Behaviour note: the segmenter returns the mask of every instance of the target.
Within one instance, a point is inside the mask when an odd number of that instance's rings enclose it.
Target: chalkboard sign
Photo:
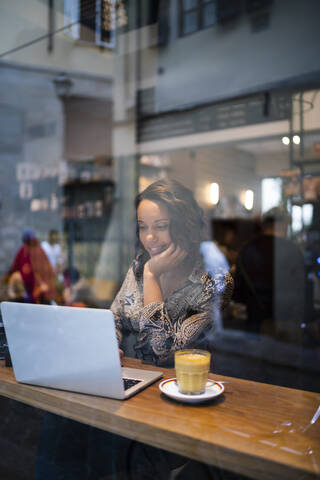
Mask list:
[[[156,115],[154,101],[155,97],[153,89],[139,91],[138,99],[139,105],[138,134],[138,141],[143,142],[176,136],[187,135],[204,132],[237,127],[281,120],[285,120],[290,118],[292,104],[291,95],[286,93],[273,93],[267,97],[262,94],[239,100],[226,102],[219,104],[212,104],[182,111]]]

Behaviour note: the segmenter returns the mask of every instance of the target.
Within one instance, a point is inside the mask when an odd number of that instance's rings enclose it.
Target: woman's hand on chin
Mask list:
[[[157,278],[161,275],[175,269],[180,265],[187,255],[187,252],[183,250],[180,246],[175,246],[172,242],[167,249],[159,254],[152,257],[146,262],[145,267],[144,273],[152,275]]]

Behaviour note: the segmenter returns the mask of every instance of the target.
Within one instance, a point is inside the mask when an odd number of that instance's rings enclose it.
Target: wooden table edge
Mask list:
[[[282,478],[286,480],[290,478],[319,479],[320,475],[311,470],[292,467],[260,456],[256,456],[223,446],[215,446],[215,457],[211,456],[212,445],[194,440],[193,449],[189,449],[192,442],[192,437],[174,432],[170,432],[169,438],[166,429],[157,428],[157,434],[155,435],[154,428],[140,421],[125,418],[120,416],[114,417],[114,412],[102,411],[81,403],[81,394],[79,394],[79,403],[75,404],[74,399],[72,405],[66,400],[55,398],[46,388],[16,383],[7,383],[4,388],[0,380],[0,395],[36,408],[58,415],[104,430],[180,455],[214,466],[225,468],[239,474],[242,474],[254,479],[269,480],[273,478]],[[119,400],[113,400],[119,403],[119,408],[123,401]],[[36,390],[37,397],[33,396]],[[65,404],[61,407],[61,402]]]

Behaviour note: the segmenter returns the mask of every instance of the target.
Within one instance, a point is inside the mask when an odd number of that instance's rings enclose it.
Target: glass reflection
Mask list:
[[[281,1],[163,0],[155,1],[29,0],[27,10],[20,0],[4,1],[1,18],[0,87],[0,300],[45,303],[82,307],[109,308],[113,304],[121,346],[128,356],[170,366],[174,350],[195,344],[212,350],[214,373],[266,384],[290,387],[298,405],[305,405],[300,391],[319,392],[320,298],[320,126],[319,2]],[[191,216],[190,207],[175,215],[176,233],[172,233],[172,211],[165,212],[170,234],[160,243],[144,240],[144,231],[158,233],[152,222],[140,219],[140,230],[136,232],[135,198],[155,182],[178,182],[189,190],[199,208],[191,231],[185,228]],[[318,424],[318,397],[314,397],[312,420],[300,422],[282,417],[257,444],[293,457],[310,457],[311,471],[319,473],[317,446],[312,439]],[[144,269],[156,264],[154,257],[169,250],[172,242],[176,248],[166,258],[167,273],[155,268],[159,296],[145,292]],[[252,438],[252,432],[229,424],[224,432],[245,441]],[[300,448],[281,439],[294,436],[294,429],[311,443]],[[9,359],[3,327],[0,320],[0,357]],[[206,281],[197,275],[194,289],[184,287],[198,264]],[[73,439],[89,432],[79,426],[65,427]],[[3,407],[5,425],[10,424],[11,407]],[[171,266],[188,250],[188,260],[181,258],[178,273]],[[225,288],[234,280],[235,288],[231,299]],[[210,291],[200,314],[205,287]],[[206,235],[200,235],[203,220],[207,225]],[[232,462],[228,469],[243,474]],[[59,451],[50,453],[64,455],[64,443]],[[50,231],[60,238],[50,241]],[[32,237],[20,243],[26,232]],[[195,234],[194,250],[189,250]],[[80,439],[78,453],[84,449]]]

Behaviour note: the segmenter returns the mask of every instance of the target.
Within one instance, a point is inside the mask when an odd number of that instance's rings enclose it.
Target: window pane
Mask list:
[[[189,34],[194,32],[198,30],[198,13],[196,12],[192,12],[184,15],[183,20],[183,34]]]
[[[302,220],[302,210],[301,206],[295,205],[294,205],[292,209],[292,230],[295,234],[296,233],[301,231],[303,225]]]
[[[59,0],[1,0],[0,47],[0,141],[0,480],[181,479],[287,479],[319,478],[320,376],[320,191],[320,0],[289,2],[277,0]],[[191,380],[187,393],[205,392],[181,397],[173,362],[177,351],[192,348],[212,353],[210,379],[225,382],[196,386]],[[163,394],[156,381],[124,404],[119,349],[124,352],[123,366],[164,372]],[[50,309],[59,324],[44,313],[38,325],[27,313],[6,324],[4,300],[12,307]],[[20,366],[25,355],[30,355],[27,376],[33,387],[14,381],[14,369],[4,366],[17,351]],[[200,353],[184,358],[193,371],[208,364]],[[205,400],[224,391],[226,395],[193,408],[181,402]],[[11,347],[10,327],[21,326],[17,349]],[[76,317],[71,333],[61,311]],[[271,21],[253,37],[253,25],[262,27],[261,16]],[[116,322],[95,319],[96,315],[108,316],[111,308]],[[178,402],[165,398],[171,387]],[[53,354],[45,369],[42,354]]]
[[[183,9],[186,11],[196,8],[197,8],[197,6],[198,0],[183,0]]]
[[[302,212],[303,224],[307,227],[311,225],[313,216],[313,205],[311,204],[305,203],[302,207]]]
[[[203,27],[207,27],[215,24],[216,22],[216,5],[215,3],[211,3],[209,4],[204,6],[203,11],[203,21],[202,23]]]
[[[80,39],[87,42],[95,43],[96,38],[96,7],[95,2],[88,2],[81,0],[80,3]]]
[[[280,178],[264,178],[261,183],[262,190],[261,207],[262,213],[263,213],[276,206],[281,203],[281,196],[282,182]]]

